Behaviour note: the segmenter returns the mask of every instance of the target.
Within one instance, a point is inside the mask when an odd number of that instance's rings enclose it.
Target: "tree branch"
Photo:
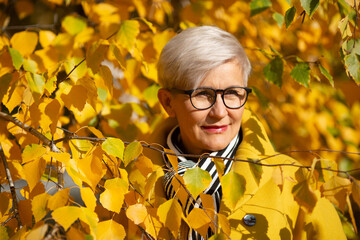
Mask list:
[[[44,135],[39,132],[35,129],[28,125],[18,120],[17,118],[13,117],[10,115],[3,112],[0,112],[0,117],[3,118],[3,119],[13,123],[19,127],[30,133],[36,137],[46,145],[50,147],[51,151],[54,152],[60,153],[60,151],[54,143],[54,142],[50,140]]]
[[[12,197],[13,203],[12,207],[16,218],[18,222],[18,227],[21,228],[22,226],[21,220],[19,214],[17,200],[17,198],[14,183],[7,163],[5,155],[3,151],[1,143],[0,144],[0,158],[1,158],[4,165],[5,170],[6,174],[8,180],[11,193]]]

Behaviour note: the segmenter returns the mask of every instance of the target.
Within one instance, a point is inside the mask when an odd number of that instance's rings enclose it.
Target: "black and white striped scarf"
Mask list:
[[[214,206],[217,213],[219,209],[222,196],[222,190],[215,164],[211,159],[215,157],[219,157],[234,158],[236,151],[242,140],[242,131],[240,130],[238,134],[232,140],[227,147],[222,150],[215,152],[213,152],[198,160],[196,159],[188,159],[182,156],[178,156],[178,166],[179,166],[177,174],[181,176],[189,169],[198,167],[209,172],[212,178],[212,181],[207,189],[203,193],[211,195],[214,201]],[[167,144],[169,148],[177,154],[184,154],[180,136],[180,130],[179,126],[172,129],[167,138]],[[179,199],[176,195],[176,189],[173,188],[172,179],[175,175],[174,171],[168,171],[164,177],[164,186],[167,199],[175,198]],[[184,210],[185,215],[187,216],[193,208],[199,208],[202,204],[199,196],[195,203],[190,197],[187,197],[186,203],[180,202]],[[204,239],[196,231],[193,230],[189,232],[189,239]],[[228,173],[232,165],[233,161],[226,159],[224,161],[225,169],[224,174]],[[165,155],[166,166],[173,166]],[[209,227],[207,238],[214,234]]]

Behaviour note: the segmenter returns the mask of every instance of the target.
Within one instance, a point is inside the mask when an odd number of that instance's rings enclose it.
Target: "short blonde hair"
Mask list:
[[[164,48],[161,53],[158,64],[158,77],[160,85],[164,88],[170,89],[172,88],[191,89],[197,87],[209,71],[224,63],[235,59],[239,64],[243,73],[243,81],[245,86],[247,86],[247,81],[251,71],[251,64],[243,48],[236,38],[231,34],[214,26],[201,26],[199,27],[192,27],[183,31],[169,41]]]

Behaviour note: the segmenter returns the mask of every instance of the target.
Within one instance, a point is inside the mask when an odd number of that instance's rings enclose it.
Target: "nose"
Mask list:
[[[220,119],[226,116],[227,114],[227,107],[225,106],[221,96],[221,93],[218,93],[217,96],[216,101],[212,107],[211,108],[209,114],[211,117]]]

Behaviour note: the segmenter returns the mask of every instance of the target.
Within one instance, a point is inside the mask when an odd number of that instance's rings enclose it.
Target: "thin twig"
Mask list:
[[[21,228],[22,226],[21,220],[19,215],[17,199],[14,183],[12,179],[12,178],[7,162],[1,143],[0,144],[0,156],[4,165],[5,170],[6,174],[8,180],[11,193],[12,197],[13,203],[12,207],[16,218],[18,222],[18,227]]]
[[[60,152],[56,145],[44,135],[39,132],[35,129],[28,125],[18,120],[17,118],[13,117],[10,115],[3,112],[0,112],[0,117],[4,119],[13,123],[26,131],[30,133],[36,137],[46,145],[50,147],[51,151],[54,152],[60,153]]]

